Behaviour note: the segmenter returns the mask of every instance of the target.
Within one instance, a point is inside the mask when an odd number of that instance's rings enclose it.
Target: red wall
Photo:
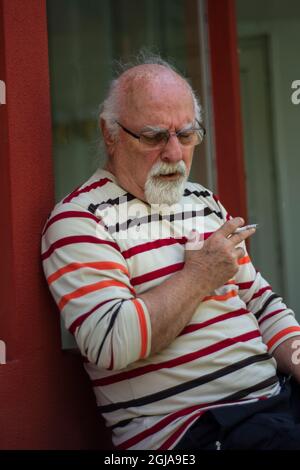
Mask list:
[[[247,220],[246,197],[246,186],[243,151],[240,87],[238,51],[235,10],[235,0],[207,0],[212,84],[212,91],[216,144],[216,152],[218,192],[222,202],[233,216],[242,216]]]
[[[45,0],[0,0],[0,79],[5,81],[7,89],[7,105],[0,105],[0,180],[2,211],[0,237],[1,254],[0,311],[0,339],[6,342],[7,350],[7,364],[0,366],[0,449],[68,449],[109,448],[109,442],[97,418],[94,397],[78,356],[61,351],[58,314],[44,281],[40,261],[40,233],[46,217],[53,206],[54,200],[51,146],[51,131],[46,16]]]

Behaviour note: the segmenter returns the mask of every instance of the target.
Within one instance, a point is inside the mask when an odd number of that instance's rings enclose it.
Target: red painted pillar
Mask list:
[[[239,216],[247,217],[246,190],[243,150],[243,138],[241,110],[238,51],[235,10],[235,0],[230,0],[207,0],[212,83],[212,89],[215,123],[216,149],[218,184],[218,193],[223,203],[233,216]]]
[[[51,116],[50,109],[46,2],[42,0],[0,0],[0,79],[6,82],[6,105],[0,105],[0,192],[1,196],[0,265],[0,340],[5,341],[7,349],[7,363],[0,366],[0,426],[1,432],[0,449],[76,449],[105,448],[110,446],[107,436],[99,424],[95,402],[88,378],[83,369],[79,357],[61,351],[59,317],[44,280],[40,258],[40,237],[43,224],[54,203],[51,138]]]

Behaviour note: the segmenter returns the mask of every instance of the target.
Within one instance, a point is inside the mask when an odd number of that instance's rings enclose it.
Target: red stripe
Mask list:
[[[42,260],[46,259],[57,249],[70,244],[81,243],[107,244],[120,251],[119,246],[114,242],[99,239],[99,238],[91,236],[83,236],[79,235],[81,236],[71,236],[60,239],[55,242],[51,245],[50,246],[48,250],[42,254]]]
[[[239,288],[239,289],[243,290],[246,289],[250,289],[252,286],[254,282],[255,281],[251,281],[247,282],[241,283],[236,283],[236,284]]]
[[[133,299],[133,302],[135,306],[137,312],[139,323],[140,328],[141,348],[139,360],[145,357],[147,352],[148,342],[148,332],[146,320],[144,311],[142,306],[138,299]]]
[[[180,417],[188,414],[198,409],[202,406],[196,405],[186,409],[180,410],[178,412],[168,415],[160,421],[151,427],[146,429],[142,432],[123,442],[116,447],[119,450],[125,450],[135,445],[139,442],[152,435],[158,432],[165,427]],[[205,412],[200,410],[196,415],[193,415],[193,417],[197,417]]]
[[[123,258],[127,259],[140,253],[142,253],[165,246],[169,246],[177,243],[182,245],[186,243],[188,239],[185,236],[180,238],[170,238],[160,239],[138,245],[131,248],[122,252]],[[202,234],[201,235],[205,241],[207,239],[215,232],[207,232]]]
[[[79,317],[72,323],[68,329],[73,335],[78,327],[84,322],[84,320],[96,310],[106,303],[111,301],[113,299],[109,299],[107,300],[102,302],[93,307],[91,310],[83,314]]]
[[[252,298],[246,303],[249,303],[256,298],[261,296],[264,293],[269,290],[272,291],[272,290],[271,286],[267,286],[261,289],[252,296]]]
[[[285,309],[281,309],[274,311],[267,315],[265,317],[258,321],[259,325],[260,325],[266,320],[271,317],[272,317],[277,314],[281,312],[287,310]]]
[[[181,238],[172,238],[160,239],[145,243],[135,246],[127,250],[123,251],[122,252],[123,257],[126,259],[143,252],[150,251],[154,249],[157,249],[163,246],[167,246],[175,244],[185,244],[187,240],[186,236]]]
[[[183,329],[179,336],[190,333],[208,326],[225,320],[250,313],[247,309],[241,309],[234,311],[226,313],[227,314],[220,315],[204,322],[189,325]]]
[[[107,178],[103,178],[81,189],[76,190],[69,194],[63,201],[63,203],[67,203],[71,201],[74,197],[75,198],[81,194],[84,193],[88,192],[98,187],[104,186],[106,183],[111,182],[113,181]]]
[[[136,285],[156,279],[181,270],[185,264],[182,262],[178,263],[164,267],[154,271],[149,272],[143,275],[132,278],[131,283],[133,286]]]
[[[203,411],[200,411],[194,415],[190,416],[170,437],[160,446],[158,450],[168,450],[171,446],[177,439],[180,435],[181,436],[190,423],[194,421],[204,413]]]
[[[51,225],[59,220],[63,220],[62,219],[75,217],[82,218],[88,218],[93,220],[99,223],[100,220],[94,215],[88,212],[78,211],[65,211],[65,212],[58,214],[50,219],[46,225],[44,229],[42,234],[44,235],[47,230]]]
[[[177,411],[173,413],[168,415],[158,422],[149,428],[146,429],[140,433],[125,441],[118,445],[116,449],[126,449],[134,445],[164,428],[168,425],[173,422],[177,419],[181,417],[185,416],[198,410],[198,413],[192,416],[199,416],[207,411],[202,409],[210,405],[210,408],[220,405],[224,404],[231,405],[237,403],[245,402],[249,401],[249,398],[239,400],[238,402],[229,402],[224,400],[220,400],[213,402],[209,402],[201,404],[193,405],[183,409]],[[262,397],[259,399],[264,399],[267,397]]]
[[[228,338],[204,348],[168,361],[165,361],[160,363],[152,364],[127,371],[107,377],[94,380],[92,383],[94,387],[110,385],[110,384],[138,377],[147,373],[154,372],[163,368],[172,368],[191,361],[198,359],[226,348],[239,342],[244,342],[261,336],[260,331],[258,330],[254,330],[248,333],[232,338]]]
[[[269,349],[278,341],[285,336],[291,333],[298,332],[300,336],[300,326],[293,326],[285,329],[274,335],[267,343],[267,345]]]

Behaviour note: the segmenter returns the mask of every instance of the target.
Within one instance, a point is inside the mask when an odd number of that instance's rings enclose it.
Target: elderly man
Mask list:
[[[300,328],[293,314],[254,268],[246,252],[244,240],[254,233],[255,229],[237,230],[245,224],[241,218],[231,218],[216,197],[201,185],[187,182],[195,147],[204,137],[199,103],[188,82],[164,61],[158,59],[128,68],[113,83],[101,110],[100,121],[108,159],[104,170],[100,169],[85,183],[56,206],[45,226],[42,244],[43,265],[49,286],[69,331],[74,334],[95,392],[98,406],[112,432],[113,442],[117,449],[254,448],[300,448],[300,426],[294,422],[289,401],[287,380],[278,380],[277,368],[300,379],[300,368],[292,362],[292,346],[300,335]]]

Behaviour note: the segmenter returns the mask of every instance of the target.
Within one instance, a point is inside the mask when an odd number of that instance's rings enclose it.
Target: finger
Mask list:
[[[223,224],[215,233],[217,233],[218,232],[223,234],[226,238],[234,233],[236,229],[244,225],[245,222],[244,221],[241,217],[238,217],[231,219]]]
[[[256,232],[256,230],[255,228],[251,228],[236,234],[231,235],[229,239],[233,244],[235,246],[245,240]]]

